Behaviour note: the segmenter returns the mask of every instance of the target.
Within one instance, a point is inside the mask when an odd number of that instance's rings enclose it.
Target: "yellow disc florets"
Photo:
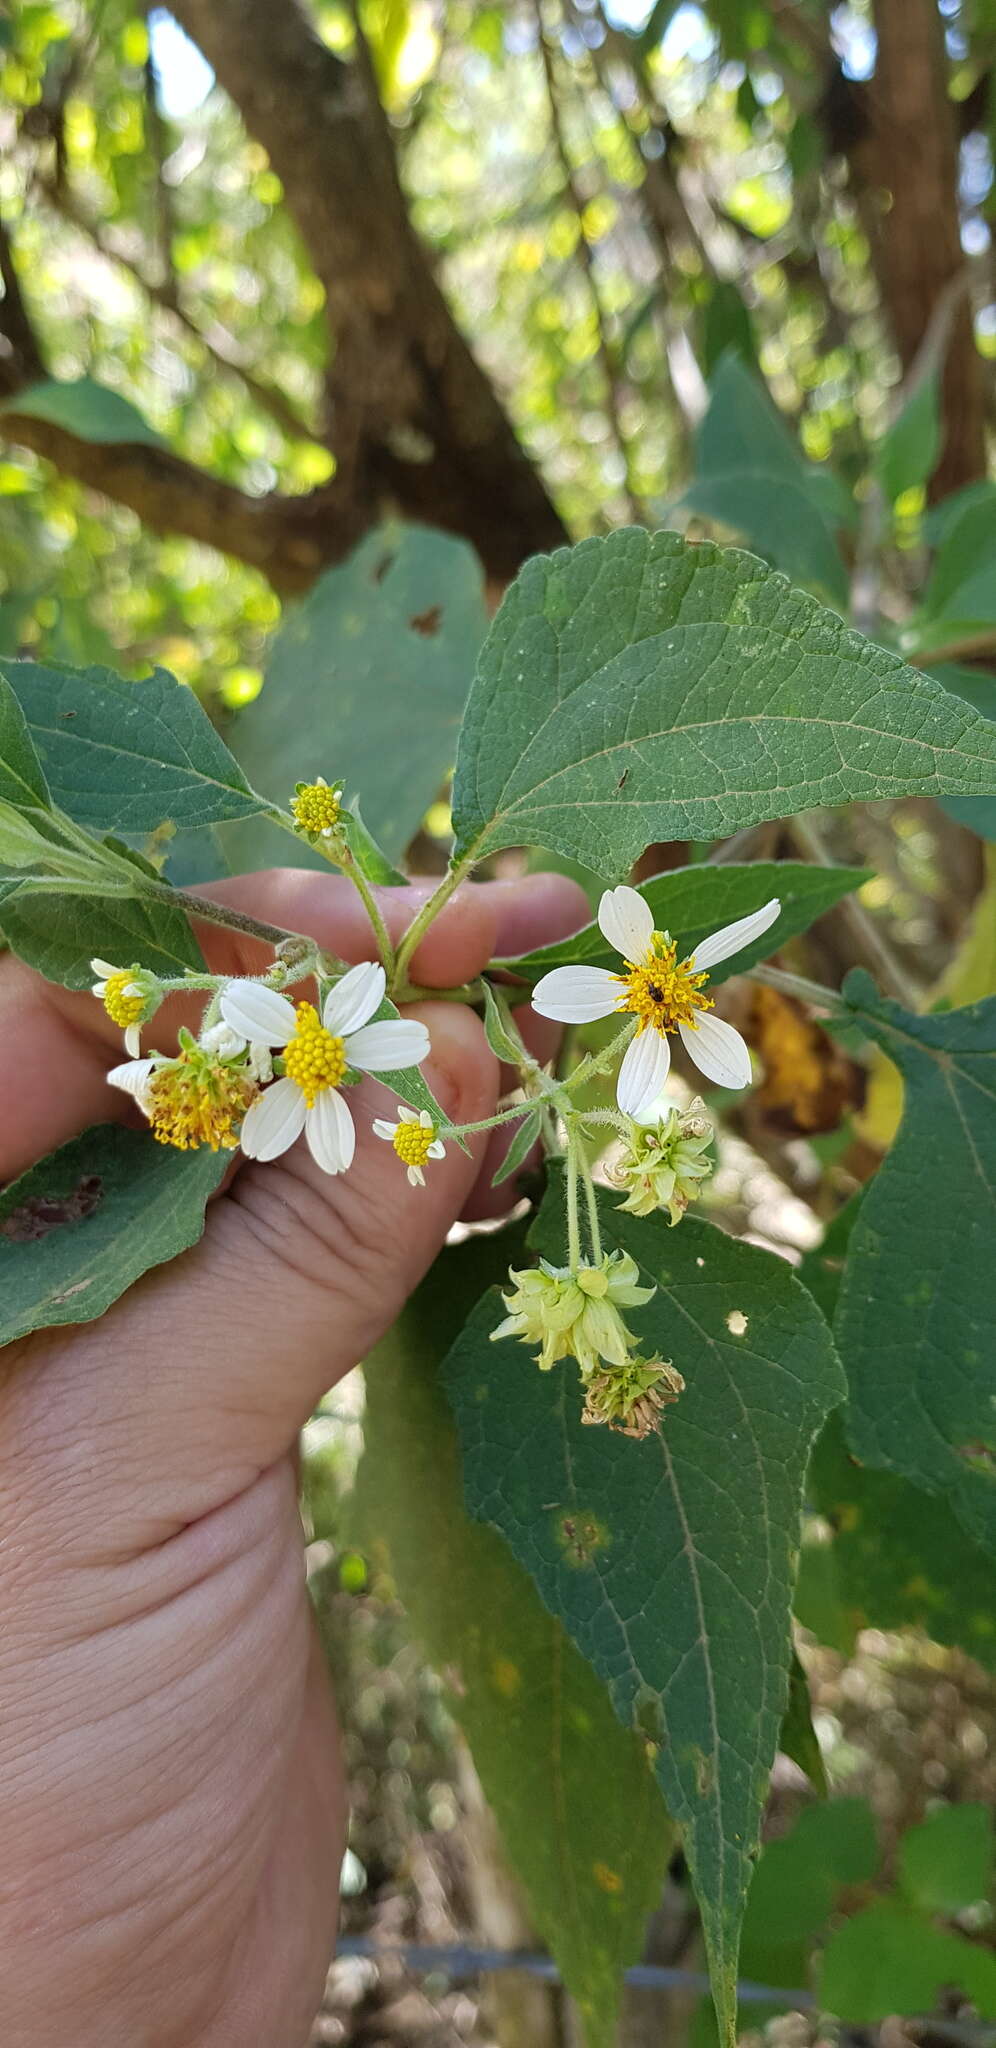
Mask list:
[[[290,807],[295,821],[301,831],[310,835],[328,835],[340,819],[342,786],[330,786],[320,777],[314,784],[298,784]]]
[[[249,1105],[259,1093],[258,1084],[243,1065],[225,1061],[192,1043],[174,1060],[155,1070],[145,1092],[145,1104],[156,1141],[184,1150],[206,1145],[213,1150],[234,1150],[238,1142],[238,1128]]]
[[[337,1087],[346,1072],[347,1062],[344,1040],[328,1031],[322,1024],[317,1011],[311,1003],[301,1002],[296,1005],[297,1021],[294,1035],[287,1044],[283,1055],[286,1074],[301,1090],[310,1109],[322,1089]]]
[[[651,1026],[661,1033],[672,1032],[682,1023],[694,1025],[697,1012],[714,1008],[712,1001],[701,993],[708,980],[707,972],[694,973],[694,958],[678,962],[676,946],[668,934],[654,931],[646,957],[639,963],[626,961],[626,974],[614,977],[622,985],[617,1007],[637,1016],[639,1032]]]
[[[142,1021],[148,1004],[148,993],[137,983],[134,970],[121,970],[108,976],[103,989],[102,1000],[106,1012],[114,1024],[122,1029]]]
[[[420,1122],[403,1121],[398,1123],[392,1138],[393,1147],[400,1160],[408,1166],[423,1167],[428,1160],[430,1148],[436,1140],[437,1132],[434,1124],[425,1125]]]

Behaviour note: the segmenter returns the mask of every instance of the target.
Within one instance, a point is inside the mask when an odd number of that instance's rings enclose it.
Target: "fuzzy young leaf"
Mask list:
[[[53,800],[78,823],[98,832],[149,833],[169,819],[179,826],[203,825],[247,816],[264,808],[192,692],[162,669],[141,681],[131,683],[105,669],[55,668],[22,661],[3,661],[0,669],[18,698],[45,769]]]
[[[846,894],[860,887],[872,871],[864,869],[820,866],[785,861],[755,863],[742,866],[700,864],[672,871],[638,885],[653,912],[656,928],[669,931],[678,944],[680,958],[689,955],[712,932],[779,897],[782,907],[778,920],[762,937],[710,970],[710,982],[718,983],[773,955],[787,940],[804,930]],[[495,963],[533,983],[556,965],[577,963],[617,970],[620,959],[594,922],[573,936],[540,948],[520,958]]]
[[[283,805],[298,780],[345,778],[349,790],[359,792],[366,821],[390,861],[399,860],[452,767],[461,717],[475,661],[487,627],[480,566],[466,543],[423,527],[374,531],[345,563],[325,572],[303,600],[289,611],[270,655],[263,691],[235,722],[234,744],[247,773]],[[245,865],[258,828],[231,835]]]
[[[996,728],[929,679],[846,627],[840,619],[752,556],[634,527],[529,561],[503,600],[481,654],[460,740],[453,803],[457,856],[475,860],[509,845],[540,843],[617,879],[648,843],[713,836],[819,805],[886,796],[996,793]]]
[[[350,851],[366,879],[379,886],[407,886],[408,878],[390,862],[364,823],[358,806],[355,802],[343,815],[343,823]]]
[[[497,1187],[515,1174],[520,1168],[539,1138],[541,1126],[541,1116],[538,1107],[527,1112],[518,1126],[501,1163],[492,1177],[491,1185]]]
[[[488,1044],[502,1063],[518,1067],[523,1060],[532,1057],[525,1052],[516,1032],[504,995],[493,987],[489,981],[484,982],[485,1013],[484,1024]]]
[[[62,893],[54,880],[50,890],[40,890],[15,877],[0,880],[0,929],[14,952],[50,980],[71,989],[87,989],[93,985],[92,957],[102,957],[127,967],[136,962],[167,978],[204,967],[203,955],[184,912],[166,900],[106,894],[98,874],[91,893]]]
[[[6,804],[33,809],[47,809],[50,801],[47,783],[22,710],[17,697],[4,675],[0,671],[0,797]]]
[[[944,1014],[918,1016],[879,996],[868,976],[858,969],[845,982],[844,993],[854,1017],[900,1069],[906,1083],[904,1115],[896,1141],[862,1201],[853,1229],[835,1320],[836,1335],[849,1380],[848,1435],[855,1454],[865,1463],[892,1471],[947,1499],[970,1536],[991,1552],[996,1549],[996,1369],[990,1336],[996,1317],[996,1265],[991,1254],[996,1203],[996,998]]]
[[[623,1969],[639,1955],[646,1916],[657,1901],[674,1835],[638,1737],[618,1724],[602,1684],[543,1605],[527,1574],[498,1535],[466,1517],[454,1427],[438,1378],[439,1360],[482,1289],[523,1252],[521,1230],[472,1239],[446,1251],[366,1367],[365,1445],[352,1521],[375,1560],[383,1554],[422,1646],[447,1684],[450,1708],[467,1737],[479,1775],[537,1925],[581,2010],[591,2048],[602,2048],[613,2036]]]
[[[5,1189],[0,1198],[0,1346],[38,1329],[92,1321],[104,1313],[142,1274],[192,1246],[203,1233],[205,1205],[229,1166],[229,1154],[204,1150],[181,1152],[156,1144],[148,1134],[108,1124],[91,1129],[39,1163]]]
[[[671,1359],[686,1379],[686,1391],[655,1434],[642,1444],[582,1425],[578,1380],[569,1364],[544,1374],[514,1340],[489,1341],[502,1313],[497,1294],[486,1297],[455,1344],[444,1372],[463,1443],[467,1499],[473,1514],[501,1529],[550,1607],[606,1682],[620,1719],[656,1741],[658,1778],[670,1811],[681,1824],[702,1910],[721,2030],[726,2040],[734,2022],[737,1943],[769,1773],[787,1700],[790,1599],[806,1460],[812,1436],[827,1409],[843,1396],[843,1382],[824,1320],[786,1264],[687,1218],[679,1230],[663,1233],[658,1220],[625,1216],[599,1199],[607,1247],[627,1250],[659,1289],[652,1302],[629,1318],[646,1348]],[[529,1240],[544,1256],[560,1264],[566,1235],[563,1188],[557,1180]]]

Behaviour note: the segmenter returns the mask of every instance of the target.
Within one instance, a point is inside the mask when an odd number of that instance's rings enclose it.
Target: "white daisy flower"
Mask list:
[[[258,982],[237,979],[227,984],[219,999],[223,1022],[250,1042],[282,1049],[284,1072],[248,1109],[241,1130],[241,1147],[248,1157],[269,1161],[286,1151],[303,1132],[315,1161],[330,1175],[345,1171],[352,1162],[356,1143],[353,1119],[339,1087],[349,1067],[373,1074],[417,1066],[427,1057],[431,1045],[426,1027],[412,1018],[370,1022],[383,999],[387,982],[381,965],[367,961],[349,970],[327,995],[321,1017],[311,1003],[292,1000]]]
[[[635,1119],[653,1102],[663,1086],[670,1068],[669,1033],[677,1032],[692,1061],[709,1080],[731,1090],[750,1084],[751,1059],[745,1040],[733,1026],[712,1014],[713,1002],[703,993],[709,969],[746,946],[773,924],[781,909],[779,898],[707,937],[691,957],[678,962],[677,947],[667,932],[656,931],[650,907],[637,891],[624,885],[603,893],[597,919],[604,938],[622,954],[626,972],[618,974],[590,965],[560,967],[542,977],[533,991],[532,1005],[542,1016],[566,1023],[588,1022],[626,1011],[638,1019],[637,1033],[625,1051],[617,1082],[618,1107]]]
[[[395,1152],[407,1167],[407,1179],[412,1186],[425,1186],[423,1167],[428,1160],[438,1160],[445,1157],[445,1148],[437,1135],[437,1127],[429,1112],[424,1109],[420,1112],[403,1104],[397,1104],[398,1122],[392,1123],[384,1119],[375,1119],[371,1128],[378,1137],[392,1143]]]

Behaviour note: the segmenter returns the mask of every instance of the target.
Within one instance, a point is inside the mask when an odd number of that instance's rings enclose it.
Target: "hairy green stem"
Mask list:
[[[593,1263],[599,1266],[602,1262],[603,1252],[595,1188],[590,1168],[582,1144],[577,1140],[578,1151],[587,1207],[589,1231],[591,1240]]]
[[[351,854],[342,863],[342,871],[356,889],[364,905],[376,939],[380,958],[390,985],[395,973],[395,951],[384,919],[368,882]]]
[[[566,1197],[567,1201],[568,1255],[569,1271],[575,1277],[581,1264],[581,1251],[578,1204],[578,1143],[575,1132],[569,1128],[568,1132]]]
[[[412,922],[399,944],[395,966],[395,980],[403,983],[410,962],[419,942],[451,897],[468,871],[471,862],[465,859],[451,868]]]

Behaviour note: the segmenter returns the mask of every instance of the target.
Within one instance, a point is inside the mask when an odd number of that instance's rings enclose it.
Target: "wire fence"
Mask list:
[[[457,1980],[506,1971],[518,1971],[555,1983],[562,1981],[559,1969],[551,1957],[526,1951],[509,1951],[460,1945],[388,1943],[372,1937],[342,1935],[337,1942],[337,1956],[397,1962],[418,1975],[444,1974]],[[626,1983],[637,1988],[654,1989],[677,1988],[707,1994],[710,1982],[704,1973],[672,1966],[636,1963],[624,1972]],[[747,1981],[738,1982],[738,1996],[743,2005],[776,2003],[795,2010],[810,2010],[815,2003],[811,1993],[800,1988],[773,1987]]]

